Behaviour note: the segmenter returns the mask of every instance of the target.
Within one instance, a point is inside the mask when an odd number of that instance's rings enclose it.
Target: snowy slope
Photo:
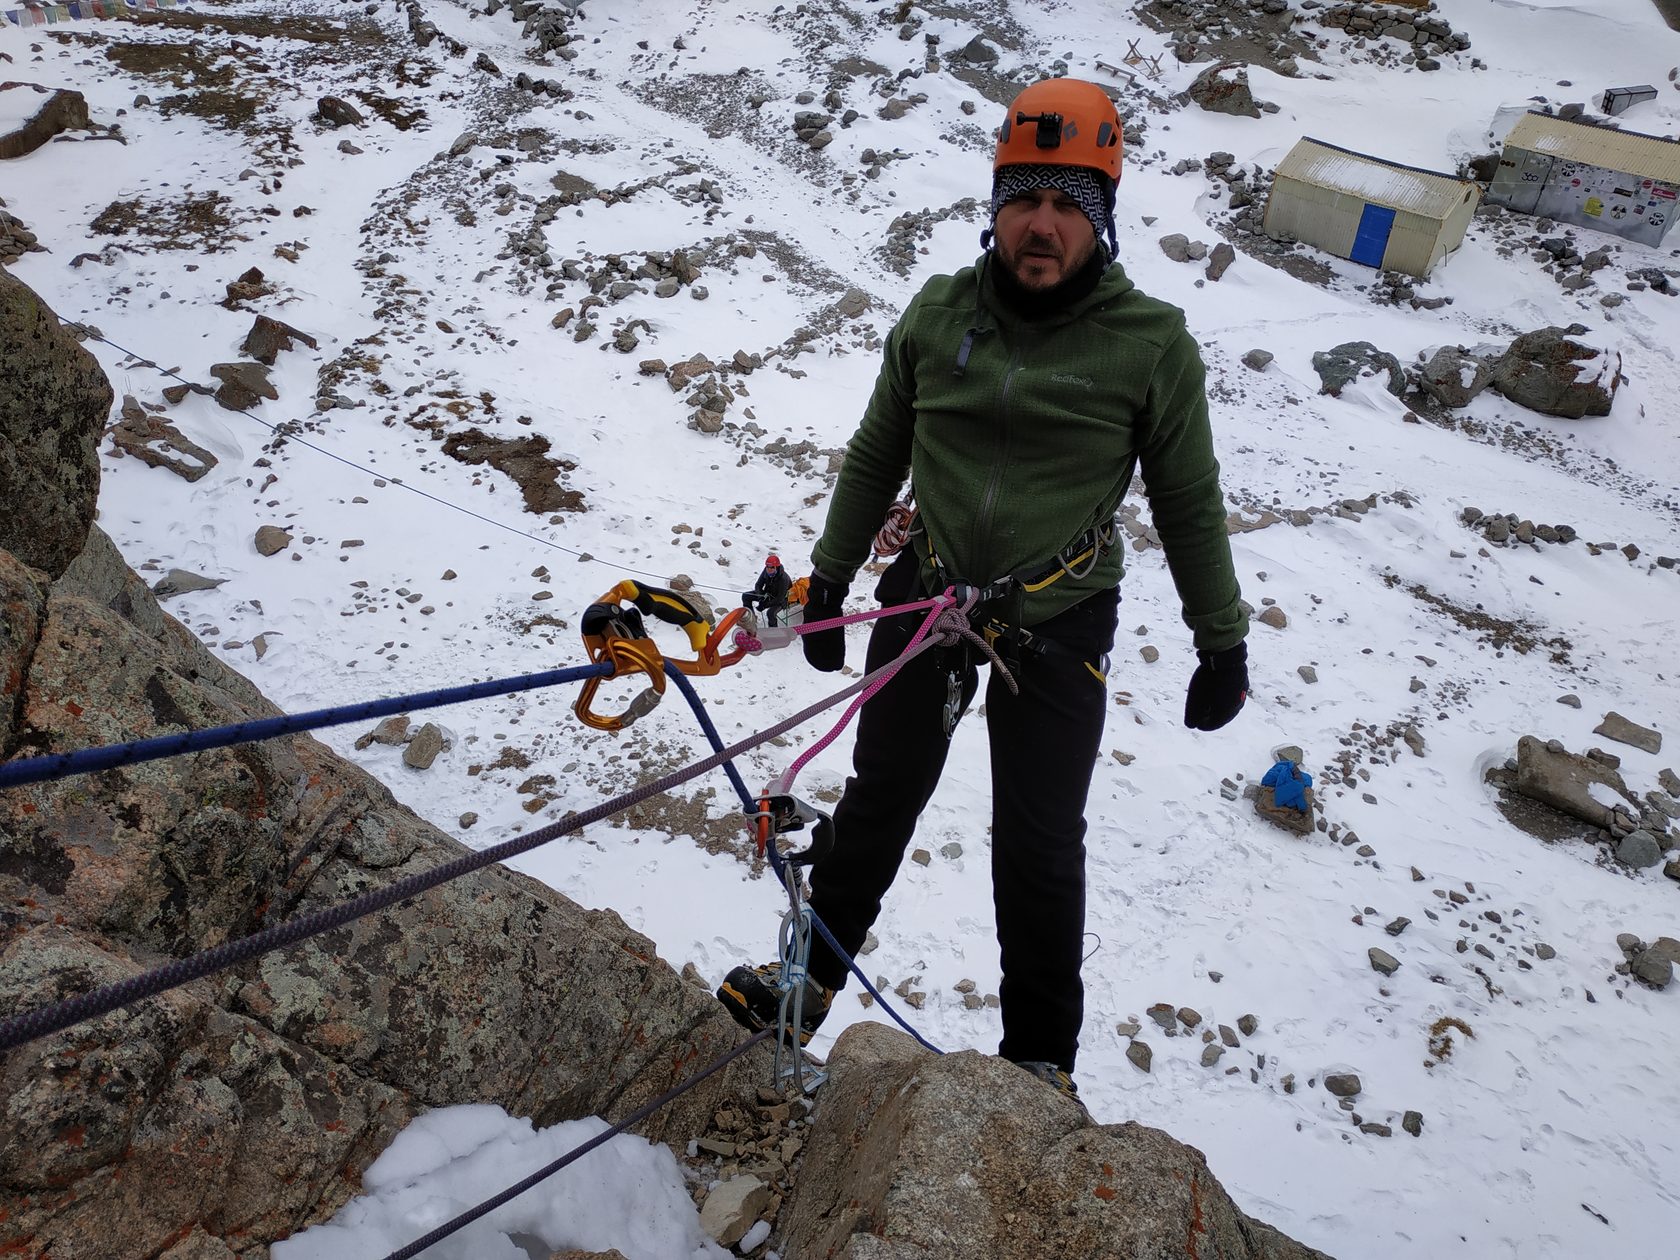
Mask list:
[[[1667,759],[1611,744],[1641,796],[1674,761],[1680,574],[1651,561],[1680,553],[1680,300],[1644,289],[1605,309],[1627,269],[1675,264],[1674,254],[1575,232],[1581,250],[1614,245],[1598,288],[1570,294],[1482,220],[1422,293],[1453,299],[1437,311],[1374,303],[1365,269],[1334,259],[1324,288],[1242,256],[1218,284],[1156,247],[1167,231],[1213,242],[1214,183],[1172,165],[1219,149],[1269,169],[1301,134],[1438,170],[1485,151],[1494,113],[1535,96],[1562,103],[1622,82],[1665,85],[1625,126],[1675,133],[1680,97],[1665,84],[1680,43],[1647,0],[1590,5],[1449,0],[1439,10],[1474,46],[1435,74],[1378,64],[1334,32],[1300,79],[1252,69],[1254,93],[1280,107],[1254,121],[1174,105],[1196,70],[1167,57],[1124,98],[1148,131],[1120,186],[1120,256],[1141,288],[1182,306],[1207,355],[1227,497],[1245,509],[1333,509],[1234,536],[1246,597],[1282,608],[1287,628],[1254,627],[1250,706],[1226,731],[1192,734],[1178,722],[1193,657],[1158,550],[1132,556],[1111,683],[1116,707],[1091,793],[1087,1022],[1078,1080],[1096,1118],[1154,1123],[1201,1148],[1243,1209],[1339,1257],[1668,1255],[1679,1223],[1680,986],[1654,993],[1614,974],[1617,933],[1680,935],[1680,890],[1657,869],[1629,874],[1578,841],[1549,845],[1506,822],[1482,776],[1530,732],[1584,751],[1607,710],[1667,731]],[[56,143],[0,171],[0,197],[51,247],[15,267],[61,314],[194,381],[234,357],[257,309],[318,337],[321,350],[282,353],[260,418],[297,441],[198,396],[170,409],[171,421],[222,462],[196,484],[106,453],[100,520],[135,566],[227,579],[168,607],[283,707],[297,709],[581,662],[576,615],[629,571],[663,582],[685,573],[721,608],[736,604],[770,549],[801,566],[823,517],[830,453],[843,447],[873,383],[875,342],[925,277],[973,260],[997,106],[956,76],[954,53],[980,32],[1002,50],[997,70],[1092,74],[1127,48],[1162,53],[1165,38],[1106,0],[915,7],[919,26],[904,40],[882,4],[586,3],[573,23],[575,59],[536,55],[511,15],[429,0],[423,14],[469,52],[414,48],[402,9],[244,2],[199,10],[257,19],[240,30],[94,22],[0,35],[7,76],[78,88],[128,142]],[[539,694],[436,713],[454,744],[424,773],[349,729],[326,736],[418,810],[476,845],[552,820],[698,754],[704,741],[675,699],[621,738],[584,730],[563,694]],[[704,791],[532,854],[524,868],[586,904],[609,906],[709,979],[771,951],[781,900],[744,860],[722,775]],[[989,895],[984,716],[970,713],[917,841],[932,861],[904,867],[865,969],[927,995],[913,1022],[941,1047],[996,1047],[997,1012],[966,1009],[956,983],[998,987]],[[1484,393],[1456,428],[1416,422],[1372,381],[1321,398],[1311,353],[1363,338],[1401,357],[1577,320],[1622,354],[1628,379],[1608,419],[1551,421]],[[642,290],[585,313],[586,282],[559,283],[507,252],[560,172],[629,195],[562,206],[542,228],[554,265],[685,249],[704,256],[700,278],[669,299]],[[834,688],[783,652],[701,684],[726,740],[740,737]],[[584,509],[530,514],[508,476],[443,455],[438,436],[475,427],[493,438],[546,437]],[[1278,832],[1219,786],[1256,779],[1280,744],[1300,745],[1344,844]],[[688,428],[689,405],[639,360],[730,356],[764,355],[715,436]],[[226,199],[213,230],[95,231],[112,202],[163,208],[212,193]],[[1208,1028],[1254,1014],[1259,1031],[1204,1069],[1200,1036],[1163,1037],[1144,1013],[1155,1002],[1196,1009]],[[1490,547],[1459,519],[1465,506],[1576,527],[1583,543]],[[861,116],[816,153],[791,128],[833,85]],[[242,128],[156,103],[203,90],[246,94],[256,111]],[[882,254],[899,214],[946,208],[901,276]],[[1394,1127],[1391,1138],[1363,1134],[1316,1082],[1333,1069],[1360,1074],[1359,1117]],[[171,380],[92,341],[119,389],[152,403]],[[214,65],[181,72],[111,45],[195,40]],[[843,738],[800,777],[807,795],[838,788],[848,768]],[[235,311],[220,306],[226,284],[256,265],[278,292]],[[311,117],[325,93],[360,103],[367,124],[334,132]],[[1477,610],[1568,646],[1496,647]],[[874,88],[900,74],[924,100],[890,121]],[[1444,1062],[1429,1050],[1430,1025],[1449,1015],[1472,1028]],[[1141,1020],[1154,1070],[1134,1069],[1115,1024]],[[755,786],[786,768],[792,744],[747,759]],[[284,525],[293,544],[265,559],[251,541],[260,525]],[[817,1046],[853,1019],[881,1018],[845,994]],[[576,94],[563,101],[510,86],[521,70]],[[615,326],[645,319],[634,351],[613,348]],[[850,287],[871,300],[855,320],[832,310]],[[1401,960],[1390,980],[1366,964],[1371,945]],[[1277,356],[1263,375],[1239,363],[1255,347]],[[902,153],[868,178],[865,150]],[[1323,773],[1354,751],[1354,783]],[[1405,1110],[1423,1113],[1422,1137],[1400,1132]],[[318,391],[358,405],[316,411]]]

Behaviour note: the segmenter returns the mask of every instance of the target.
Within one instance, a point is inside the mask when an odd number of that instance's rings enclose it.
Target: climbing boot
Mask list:
[[[776,1025],[780,1017],[782,962],[776,961],[752,968],[741,966],[730,971],[717,992],[717,997],[737,1022],[750,1031],[756,1032]],[[807,976],[804,987],[798,1034],[799,1045],[807,1045],[829,1011],[835,992]],[[783,1040],[792,1043],[789,1030],[783,1029]]]
[[[1077,1087],[1070,1073],[1053,1063],[1044,1061],[1026,1061],[1015,1064],[1049,1086],[1062,1096],[1071,1100],[1088,1116],[1089,1114],[1079,1096]]]

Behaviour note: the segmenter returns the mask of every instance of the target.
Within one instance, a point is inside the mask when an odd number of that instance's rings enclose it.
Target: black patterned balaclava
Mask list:
[[[1113,184],[1100,172],[1090,167],[1047,164],[1016,164],[999,168],[994,175],[991,205],[991,226],[982,235],[982,246],[989,248],[999,210],[1005,202],[1016,196],[1046,188],[1055,189],[1073,199],[1090,222],[1099,241],[1106,240],[1111,256],[1118,251],[1113,213],[1115,192]]]

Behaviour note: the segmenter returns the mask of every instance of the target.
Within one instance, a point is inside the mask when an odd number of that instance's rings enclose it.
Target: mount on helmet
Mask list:
[[[1011,104],[998,135],[992,170],[1023,164],[1076,166],[1093,169],[1103,174],[1111,183],[1119,181],[1122,164],[1122,122],[1115,106],[1101,86],[1082,80],[1062,78],[1041,81],[1024,89]]]

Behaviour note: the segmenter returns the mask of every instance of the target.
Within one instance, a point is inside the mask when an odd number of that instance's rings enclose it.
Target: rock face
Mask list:
[[[1195,1255],[1223,1260],[1310,1260],[1323,1255],[1248,1217],[1235,1207],[1196,1150],[1139,1124],[1093,1126],[1077,1106],[1010,1063],[971,1051],[934,1056],[903,1034],[878,1024],[858,1024],[842,1033],[828,1062],[832,1077],[819,1097],[800,1178],[781,1216],[781,1255],[886,1260],[937,1256],[944,1260],[1041,1260],[1050,1256],[1098,1260],[1160,1260]]]
[[[1455,345],[1437,349],[1418,373],[1417,382],[1420,389],[1448,407],[1464,408],[1493,381],[1494,364]]]
[[[214,364],[209,371],[223,383],[215,392],[216,401],[228,410],[246,410],[259,404],[264,399],[277,400],[279,395],[269,378],[269,369],[260,363],[240,361]]]
[[[134,456],[152,467],[163,467],[190,482],[199,480],[219,463],[214,454],[193,442],[165,419],[149,412],[132,395],[124,395],[120,421],[109,431],[115,450]]]
[[[263,1243],[324,1218],[357,1189],[360,1172],[416,1110],[465,1101],[494,1101],[543,1125],[588,1114],[623,1115],[737,1041],[737,1029],[704,989],[685,983],[610,911],[587,911],[523,876],[491,869],[357,924],[0,1058],[4,1114],[0,1183],[9,1189],[0,1243],[23,1240],[27,1254],[150,1256],[195,1220],[216,1236]],[[383,786],[312,739],[297,737],[6,792],[0,799],[0,1009],[5,1016],[278,922],[454,858],[466,850],[395,802]],[[98,530],[84,555],[54,584],[0,552],[0,676],[24,679],[0,709],[0,752],[55,751],[270,715],[275,709],[164,613]],[[704,1086],[654,1118],[648,1137],[697,1132],[723,1095]]]
[[[1600,827],[1609,827],[1613,821],[1612,807],[1595,799],[1591,788],[1597,783],[1636,804],[1619,773],[1597,760],[1553,749],[1532,735],[1519,739],[1517,754],[1518,767],[1512,787],[1516,791],[1571,816]]]
[[[0,135],[0,160],[22,157],[45,145],[55,136],[66,131],[88,128],[90,117],[86,100],[80,92],[71,90],[51,90],[28,84],[6,83],[0,90],[23,94],[33,93],[38,95],[39,105],[33,114],[15,130]]]
[[[1199,74],[1188,90],[1190,99],[1207,111],[1259,119],[1261,112],[1251,91],[1245,66],[1234,61],[1212,65]]]
[[[1631,721],[1615,711],[1607,713],[1600,725],[1594,728],[1594,733],[1652,754],[1661,753],[1663,738],[1660,732]]]
[[[1515,340],[1495,366],[1492,385],[1511,402],[1543,414],[1567,418],[1608,415],[1622,380],[1620,355],[1588,346],[1573,338],[1588,331],[1578,324],[1563,328],[1551,327],[1524,334]]]
[[[586,1115],[623,1116],[738,1042],[739,1031],[705,988],[685,981],[611,911],[589,911],[524,876],[494,868],[456,880],[389,911],[0,1055],[0,1254],[127,1258],[260,1255],[268,1242],[324,1219],[358,1189],[361,1172],[412,1115],[429,1106],[488,1100],[544,1125]],[[0,1017],[10,1016],[329,905],[465,854],[466,849],[397,803],[382,785],[311,738],[298,736],[0,792]],[[110,398],[84,352],[46,323],[31,295],[0,275],[8,305],[36,322],[4,333],[23,370],[0,372],[0,417],[42,413],[40,398],[58,399],[64,462],[5,469],[0,541],[0,760],[267,717],[277,710],[164,611],[102,532],[89,526],[96,473],[90,449]],[[750,1055],[653,1116],[643,1134],[687,1140],[722,1103],[769,1075],[767,1051]],[[15,526],[46,519],[58,548],[28,566],[13,550],[41,540]]]
[[[22,562],[57,578],[84,547],[98,486],[98,441],[113,402],[112,390],[98,362],[62,328],[51,310],[23,283],[0,270],[0,434],[0,530],[0,550],[13,552]]]
[[[1368,373],[1386,372],[1388,378],[1385,388],[1396,397],[1403,395],[1407,383],[1404,370],[1396,357],[1379,349],[1372,343],[1361,341],[1340,344],[1327,351],[1314,353],[1311,364],[1321,380],[1321,393],[1338,396],[1346,385]]]

